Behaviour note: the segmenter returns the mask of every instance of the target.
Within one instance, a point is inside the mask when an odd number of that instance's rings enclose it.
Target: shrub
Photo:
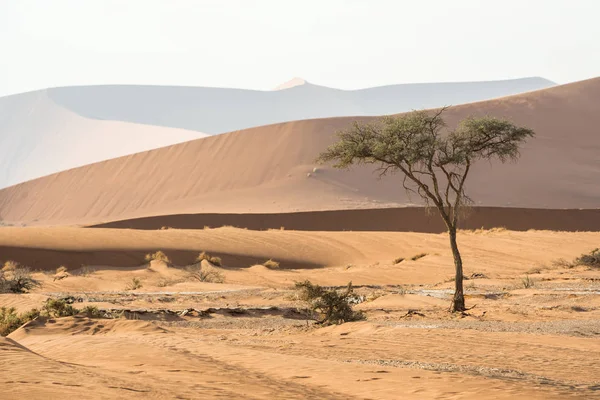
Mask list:
[[[412,257],[411,258],[412,261],[416,261],[426,256],[428,254],[426,253],[421,253],[419,254],[418,254]]]
[[[72,306],[62,299],[48,299],[44,305],[41,314],[47,316],[51,318],[57,318],[71,316],[78,314],[80,311]]]
[[[557,267],[567,268],[571,268],[574,267],[574,264],[569,262],[562,258],[560,258],[553,261],[552,262],[552,266]]]
[[[12,260],[8,260],[3,264],[2,271],[12,271],[18,268],[19,266],[20,265],[16,262]]]
[[[168,264],[172,263],[171,262],[164,252],[160,251],[155,251],[157,252],[153,253],[146,254],[145,259],[146,262],[157,261],[162,261]]]
[[[27,312],[18,315],[14,307],[9,308],[1,307],[0,310],[0,336],[6,336],[17,329],[24,324],[38,317],[40,313],[37,309],[33,309]]]
[[[535,284],[534,280],[533,280],[528,276],[530,275],[526,275],[521,281],[523,287],[526,289],[533,287]]]
[[[101,318],[103,317],[103,313],[99,310],[97,306],[89,305],[85,307],[84,307],[82,311],[88,318]]]
[[[582,254],[580,257],[576,258],[574,263],[577,265],[581,265],[593,268],[600,268],[600,249],[598,248],[593,250],[588,254]]]
[[[352,283],[350,282],[345,290],[327,289],[312,283],[308,280],[301,282],[296,282],[295,287],[298,299],[303,302],[306,306],[307,315],[317,321],[317,323],[327,325],[336,324],[363,319],[364,315],[360,312],[356,312],[352,310],[351,302],[356,302],[357,298],[353,292]]]
[[[87,277],[95,273],[95,268],[88,266],[84,265],[83,264],[77,273],[78,276]]]
[[[25,293],[41,285],[38,281],[31,277],[31,273],[28,267],[24,267],[11,265],[8,269],[5,264],[4,268],[0,272],[0,293]]]
[[[204,267],[200,264],[196,264],[187,268],[190,278],[203,282],[216,283],[224,283],[225,279],[224,274],[220,271],[212,267]]]
[[[142,286],[141,280],[139,278],[135,277],[126,285],[126,290],[133,290],[140,289]]]
[[[195,263],[201,263],[201,261],[205,260],[216,266],[222,266],[222,261],[220,257],[212,256],[211,256],[204,251],[202,251],[198,256],[195,261],[197,262]]]
[[[279,262],[269,259],[263,263],[263,267],[264,266],[269,269],[278,269],[280,265]]]
[[[59,274],[66,273],[68,269],[67,268],[66,266],[63,265],[59,266],[56,270],[56,274]]]

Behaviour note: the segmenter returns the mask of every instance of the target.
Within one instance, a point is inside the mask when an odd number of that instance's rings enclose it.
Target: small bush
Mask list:
[[[412,257],[411,258],[412,261],[416,261],[426,256],[428,254],[426,253],[421,253],[419,254],[418,254]]]
[[[67,268],[66,266],[62,265],[63,266],[59,266],[56,270],[56,274],[59,274],[66,273],[68,269]]]
[[[142,288],[142,284],[140,279],[136,277],[135,277],[129,282],[128,282],[125,289],[128,290],[136,290]]]
[[[44,305],[41,314],[48,317],[53,318],[57,318],[71,316],[76,315],[81,311],[68,304],[65,300],[59,299],[48,299]]]
[[[533,280],[528,276],[530,275],[526,275],[521,281],[523,287],[526,289],[533,287],[535,284],[534,280]]]
[[[404,261],[406,259],[402,257],[398,257],[400,258],[396,258],[393,262],[394,262],[394,265],[398,264]]]
[[[265,261],[262,265],[269,269],[278,269],[280,266],[279,262],[269,259],[270,260]]]
[[[582,254],[580,257],[576,258],[574,263],[577,265],[581,265],[586,266],[592,268],[600,268],[600,249],[597,248],[593,250],[588,254]]]
[[[560,258],[555,260],[551,263],[553,267],[569,268],[573,268],[575,266],[574,264],[569,262],[562,258]]]
[[[222,266],[222,261],[220,257],[212,256],[211,256],[204,251],[199,254],[199,256],[195,259],[196,263],[200,263],[201,261],[205,260],[214,265],[218,266]]]
[[[1,270],[5,272],[8,271],[12,271],[18,268],[19,266],[20,265],[16,262],[12,260],[9,260],[4,263],[2,268]]]
[[[224,283],[225,278],[224,274],[220,271],[212,267],[204,267],[200,264],[196,264],[187,268],[188,273],[191,279],[197,280],[201,282],[218,283]]]
[[[5,267],[0,272],[0,293],[25,293],[40,285],[40,283],[32,277],[29,268],[25,267],[11,265],[8,269],[5,263]]]
[[[345,290],[326,289],[307,280],[295,284],[298,300],[302,301],[306,306],[307,315],[317,321],[317,323],[327,325],[336,324],[363,319],[364,315],[360,312],[353,311],[351,303],[357,303],[357,297],[353,292],[352,283],[350,282]]]
[[[87,305],[89,306],[84,307],[82,311],[88,318],[101,318],[103,317],[103,313],[99,310],[97,306]]]
[[[23,313],[19,315],[14,307],[9,308],[5,307],[0,307],[0,336],[6,336],[17,329],[24,324],[38,317],[40,313],[37,309],[33,309],[27,312]]]
[[[95,269],[95,268],[89,266],[83,265],[82,265],[80,269],[77,271],[77,275],[79,276],[86,277],[90,276],[96,272]]]
[[[157,252],[153,253],[146,254],[145,259],[146,262],[157,261],[162,261],[168,264],[172,263],[171,262],[164,252],[160,251],[155,251]]]

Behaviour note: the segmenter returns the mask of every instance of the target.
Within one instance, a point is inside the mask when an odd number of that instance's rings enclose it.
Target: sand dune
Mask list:
[[[47,89],[48,96],[58,104],[76,113],[89,118],[114,120],[180,128],[214,134],[270,124],[303,119],[343,116],[391,114],[421,108],[431,108],[477,101],[551,87],[554,83],[545,79],[536,77],[520,79],[480,82],[401,84],[347,91],[312,84],[298,77],[277,88],[285,90],[265,91],[202,87],[141,86],[115,85],[70,87]]]
[[[357,118],[334,118],[290,122],[228,133],[86,166],[14,186],[0,191],[0,216],[7,223],[71,224],[93,223],[155,215],[190,213],[266,213],[403,206],[416,204],[417,199],[408,199],[397,180],[392,177],[377,181],[370,168],[358,168],[351,171],[339,171],[314,164],[314,159],[333,139],[333,132],[344,127]],[[596,183],[600,168],[596,160],[600,145],[596,131],[592,127],[600,125],[600,117],[596,105],[600,98],[600,78],[524,94],[454,107],[448,111],[447,118],[451,126],[464,116],[489,114],[509,118],[534,129],[539,135],[524,147],[520,163],[504,165],[478,164],[473,170],[468,189],[476,205],[531,208],[597,208],[600,189]]]
[[[83,117],[55,103],[49,96],[47,90],[0,98],[0,188],[50,174],[92,163],[206,136],[199,132],[116,121],[94,120]]]

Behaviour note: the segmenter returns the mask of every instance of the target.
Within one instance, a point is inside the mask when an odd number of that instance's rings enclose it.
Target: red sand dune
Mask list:
[[[357,118],[332,118],[291,122],[238,131],[84,166],[17,185],[0,191],[0,216],[4,221],[34,224],[88,224],[147,216],[188,213],[270,213],[403,206],[416,204],[405,196],[397,177],[391,177],[378,181],[369,167],[340,172],[320,165],[315,172],[315,157],[334,140],[334,133]],[[600,152],[599,127],[600,78],[589,80],[509,97],[454,107],[447,112],[447,122],[453,127],[459,119],[471,114],[505,117],[534,129],[538,135],[523,148],[521,160],[515,164],[502,165],[482,163],[474,168],[468,189],[477,206],[559,209],[598,208],[600,165],[596,160]]]

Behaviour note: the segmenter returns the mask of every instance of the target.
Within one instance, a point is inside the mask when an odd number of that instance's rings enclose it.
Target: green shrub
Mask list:
[[[298,299],[306,305],[306,311],[308,316],[314,319],[320,324],[329,325],[364,319],[364,315],[360,312],[353,311],[351,303],[357,299],[353,292],[352,283],[350,282],[345,290],[327,289],[312,283],[308,280],[294,284]]]
[[[103,313],[99,310],[97,306],[89,305],[85,307],[84,307],[82,311],[88,318],[101,318],[103,317]]]
[[[44,305],[40,314],[51,318],[57,318],[70,316],[77,315],[80,311],[62,299],[48,299]]]

